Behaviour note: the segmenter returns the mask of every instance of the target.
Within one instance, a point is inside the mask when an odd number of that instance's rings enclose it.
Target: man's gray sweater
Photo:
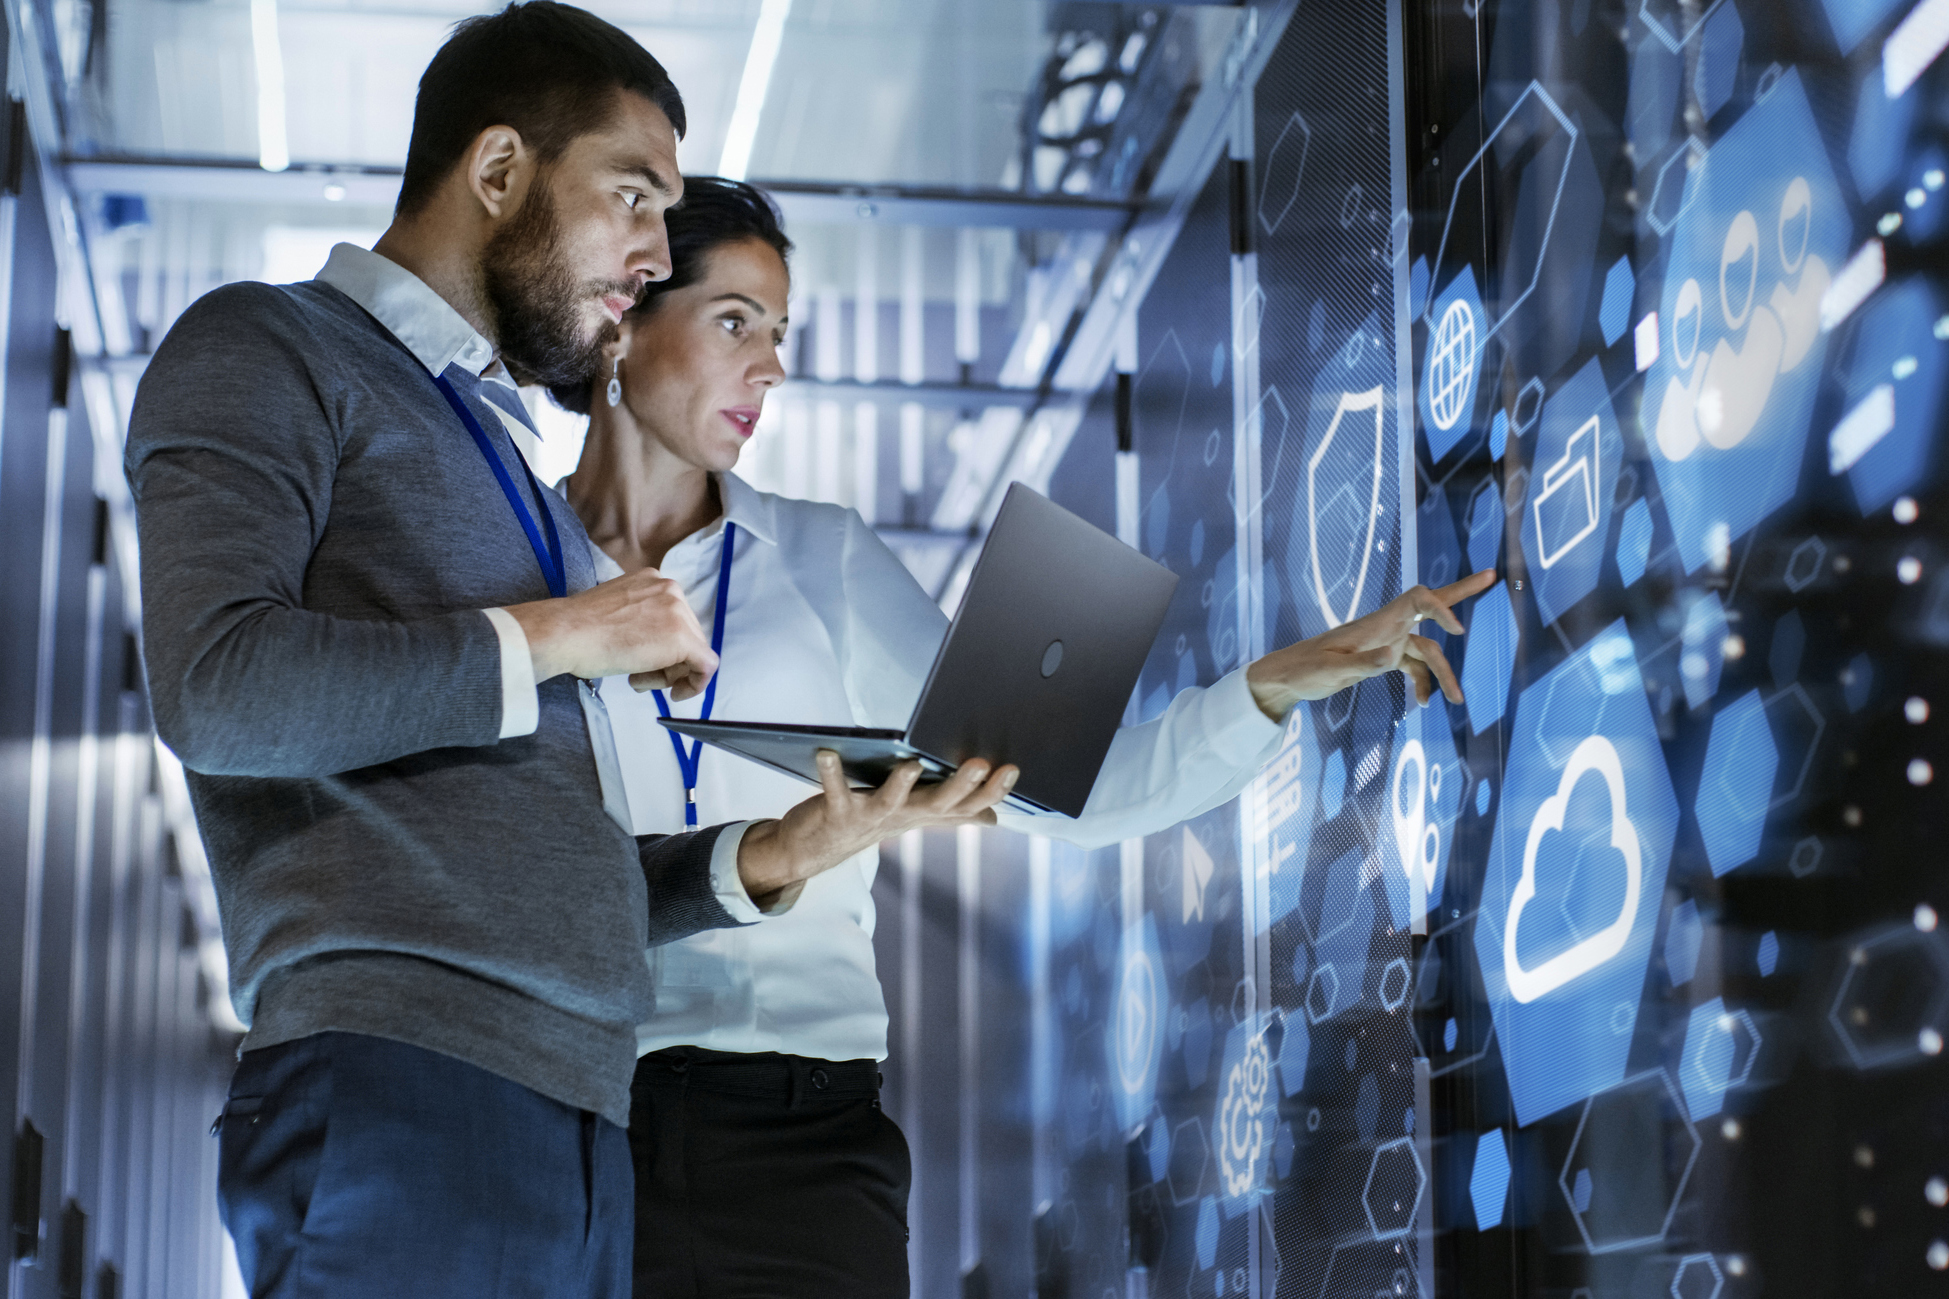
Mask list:
[[[336,288],[314,282],[287,286],[236,284],[205,295],[178,320],[147,369],[134,407],[126,461],[140,528],[146,661],[157,731],[183,762],[216,883],[237,1011],[250,1027],[246,1050],[335,1029],[396,1039],[465,1060],[562,1102],[626,1125],[637,1025],[653,1010],[645,945],[735,923],[715,899],[708,870],[716,831],[633,840],[607,814],[574,678],[541,683],[537,731],[502,741],[501,647],[484,610],[548,597],[542,570],[490,467],[422,364],[385,328]],[[595,582],[584,532],[565,503],[550,493],[572,592]],[[526,496],[526,479],[505,429],[476,401],[483,427]]]

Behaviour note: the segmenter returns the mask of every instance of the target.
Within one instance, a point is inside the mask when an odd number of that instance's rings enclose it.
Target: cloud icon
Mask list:
[[[1526,1004],[1565,985],[1617,956],[1625,947],[1636,918],[1643,885],[1643,871],[1639,837],[1626,809],[1626,788],[1620,758],[1611,740],[1601,734],[1585,738],[1573,752],[1554,793],[1543,801],[1529,829],[1519,879],[1512,895],[1503,935],[1503,967],[1509,990],[1517,1002]],[[1521,916],[1536,892],[1536,855],[1546,832],[1562,831],[1570,795],[1579,778],[1589,771],[1602,776],[1608,789],[1611,811],[1611,846],[1623,855],[1626,869],[1625,897],[1618,918],[1599,932],[1530,969],[1525,969],[1518,955],[1517,938]]]

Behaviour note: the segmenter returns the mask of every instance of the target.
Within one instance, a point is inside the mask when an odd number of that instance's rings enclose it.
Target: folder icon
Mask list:
[[[1597,529],[1599,518],[1599,495],[1598,446],[1600,431],[1599,417],[1594,414],[1568,438],[1562,457],[1545,469],[1541,488],[1532,503],[1539,551],[1535,561],[1541,569],[1551,569],[1561,558]]]

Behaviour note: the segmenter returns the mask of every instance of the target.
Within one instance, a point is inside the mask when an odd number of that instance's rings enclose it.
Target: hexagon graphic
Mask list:
[[[1618,1083],[1624,1076],[1638,1000],[1653,945],[1679,813],[1630,637],[1620,619],[1524,691],[1517,705],[1499,814],[1491,845],[1474,942],[1520,1126]]]
[[[1783,580],[1790,590],[1797,594],[1805,589],[1820,575],[1825,563],[1826,547],[1818,536],[1811,536],[1796,546],[1789,556],[1783,576]]]
[[[1303,1090],[1310,1051],[1310,1034],[1306,1020],[1298,1015],[1289,1015],[1285,1018],[1278,1062],[1281,1094],[1289,1097]]]
[[[1885,77],[1865,77],[1855,106],[1847,158],[1859,194],[1866,198],[1880,193],[1898,180],[1919,98],[1904,95],[1891,100],[1887,97]]]
[[[1945,365],[1944,346],[1933,337],[1934,324],[1943,314],[1941,299],[1925,277],[1913,277],[1876,295],[1851,323],[1853,352],[1847,369],[1847,408],[1829,437],[1829,470],[1846,475],[1858,509],[1864,517],[1881,509],[1925,479],[1931,465],[1949,365]]]
[[[1617,1086],[1592,1096],[1584,1106],[1557,1183],[1588,1251],[1601,1254],[1646,1247],[1664,1239],[1703,1144],[1664,1070],[1656,1069],[1629,1078]],[[1682,1166],[1672,1158],[1682,1148]],[[1646,1157],[1646,1152],[1660,1152],[1663,1157]]]
[[[1257,212],[1258,221],[1267,234],[1275,234],[1298,200],[1310,146],[1311,130],[1302,115],[1296,110],[1284,125],[1261,165],[1263,178]]]
[[[1757,945],[1756,956],[1756,965],[1763,977],[1771,977],[1779,966],[1780,944],[1776,931],[1768,931],[1761,936]]]
[[[1180,1123],[1172,1130],[1166,1183],[1175,1205],[1182,1206],[1197,1198],[1202,1190],[1209,1159],[1209,1149],[1200,1119],[1192,1118]]]
[[[1792,780],[1777,780],[1770,808],[1776,809],[1799,800],[1811,773],[1826,723],[1801,684],[1796,682],[1765,700],[1766,711],[1784,771],[1792,774]]]
[[[1464,655],[1460,678],[1472,733],[1478,734],[1501,719],[1506,708],[1518,639],[1518,630],[1506,583],[1499,582],[1477,600],[1464,643]]]
[[[1708,1253],[1687,1255],[1681,1259],[1669,1289],[1672,1299],[1718,1299],[1724,1284],[1724,1276],[1714,1256]]]
[[[1504,516],[1494,478],[1486,478],[1471,495],[1466,518],[1468,555],[1472,572],[1495,567],[1504,530]]]
[[[1949,1031],[1949,935],[1940,929],[1926,933],[1905,924],[1868,933],[1852,942],[1827,1016],[1830,1025],[1855,1068],[1866,1070],[1912,1063],[1935,1054],[1922,1050],[1923,1033],[1934,1032],[1937,1052],[1942,1034]]]
[[[1653,526],[1648,502],[1641,497],[1626,510],[1620,527],[1617,554],[1621,580],[1628,587],[1636,583],[1643,575],[1648,564],[1653,531]]]
[[[1550,624],[1595,588],[1602,568],[1624,445],[1600,365],[1592,358],[1543,405],[1522,518],[1521,537],[1542,621]]]
[[[1821,0],[1838,46],[1843,55],[1849,53],[1893,12],[1902,7],[1902,0]]]
[[[1666,335],[1647,378],[1641,419],[1684,568],[1694,573],[1725,543],[1736,540],[1793,495],[1825,353],[1819,302],[1847,255],[1851,221],[1797,71],[1789,69],[1766,97],[1744,114],[1685,178],[1685,198],[1670,239],[1671,253],[1659,314]]]
[[[1166,975],[1154,919],[1147,913],[1139,925],[1125,929],[1110,1030],[1105,1036],[1119,1125],[1126,1132],[1141,1122],[1151,1109],[1164,1047],[1164,1022],[1169,1009],[1165,985]]]
[[[1378,991],[1379,998],[1384,1009],[1389,1013],[1397,1011],[1405,1003],[1412,988],[1411,975],[1406,959],[1397,957],[1384,968]]]
[[[1704,936],[1704,928],[1695,903],[1688,899],[1675,908],[1667,934],[1664,952],[1668,975],[1673,987],[1681,987],[1690,982],[1695,974]]]
[[[1298,623],[1306,636],[1321,634],[1380,606],[1397,584],[1398,557],[1385,554],[1398,525],[1399,502],[1392,361],[1377,314],[1370,314],[1335,359],[1327,359],[1315,381],[1300,452],[1300,482],[1291,499],[1295,516],[1288,529],[1284,576]]]
[[[1636,283],[1629,257],[1622,255],[1606,274],[1599,312],[1599,320],[1606,346],[1614,345],[1629,330]]]
[[[1673,227],[1689,206],[1695,194],[1688,183],[1690,172],[1700,166],[1707,152],[1697,141],[1688,138],[1684,146],[1674,151],[1660,166],[1650,202],[1645,211],[1646,222],[1662,237],[1669,235]]]
[[[1685,618],[1681,633],[1680,676],[1688,707],[1695,709],[1710,701],[1717,691],[1723,667],[1725,642],[1730,627],[1717,591],[1691,596],[1685,607]]]
[[[1330,1017],[1336,1011],[1340,992],[1340,979],[1334,967],[1329,964],[1318,967],[1311,976],[1305,1002],[1307,1017],[1311,1023],[1318,1024]]]
[[[1477,1143],[1474,1162],[1469,1181],[1469,1194],[1478,1230],[1486,1230],[1499,1226],[1503,1220],[1512,1172],[1504,1133],[1498,1129],[1483,1134]]]
[[[1817,868],[1822,855],[1822,845],[1816,836],[1808,836],[1797,843],[1789,855],[1788,866],[1791,873],[1797,878],[1803,878],[1812,873]]]
[[[1216,1201],[1207,1196],[1200,1205],[1194,1236],[1195,1251],[1198,1265],[1201,1269],[1209,1269],[1214,1265],[1220,1229],[1220,1221]]]
[[[1780,760],[1758,689],[1754,689],[1723,708],[1714,716],[1694,809],[1713,876],[1722,876],[1754,858],[1758,852]]]
[[[1425,1176],[1411,1137],[1401,1137],[1382,1143],[1375,1149],[1363,1192],[1363,1204],[1370,1227],[1377,1240],[1397,1239],[1407,1234],[1412,1226],[1425,1183]]]
[[[1696,94],[1705,118],[1711,118],[1731,99],[1737,76],[1745,29],[1734,4],[1722,4],[1705,22],[1699,48],[1695,85]]]
[[[1682,60],[1660,41],[1648,39],[1640,42],[1632,57],[1627,116],[1627,128],[1637,158],[1641,165],[1656,157],[1669,141],[1683,78]]]
[[[1430,314],[1427,350],[1423,360],[1420,407],[1423,430],[1429,441],[1431,461],[1440,461],[1471,431],[1477,394],[1476,389],[1487,322],[1473,267],[1465,264],[1436,300]]]
[[[1761,1046],[1760,1034],[1749,1012],[1742,1009],[1728,1011],[1717,996],[1691,1010],[1681,1056],[1680,1081],[1690,1117],[1697,1123],[1722,1111],[1726,1091],[1746,1084]]]
[[[1483,293],[1488,327],[1480,332],[1480,344],[1487,345],[1533,295],[1551,239],[1580,133],[1576,125],[1538,81],[1527,85],[1475,154],[1458,170],[1435,261],[1434,284],[1448,286],[1469,258],[1469,250],[1500,239],[1484,240],[1481,224],[1487,194],[1517,195],[1518,207],[1534,212],[1540,228],[1524,241],[1525,258],[1503,268],[1500,282]],[[1431,332],[1440,325],[1431,303],[1424,314]]]

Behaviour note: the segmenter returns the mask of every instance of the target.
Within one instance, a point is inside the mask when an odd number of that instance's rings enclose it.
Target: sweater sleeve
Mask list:
[[[145,655],[157,732],[188,768],[211,775],[305,777],[335,774],[435,748],[495,744],[503,724],[500,647],[494,627],[479,609],[463,609],[406,621],[347,619],[304,608],[304,578],[330,512],[339,453],[337,428],[303,343],[306,331],[296,305],[278,288],[247,283],[209,293],[178,320],[145,373],[132,414],[125,466],[136,505],[141,554]]]
[[[746,922],[730,913],[717,887],[727,865],[735,879],[736,855],[747,823],[731,823],[678,834],[636,836],[638,854],[649,891],[648,944],[654,947],[712,929],[737,927]]]

